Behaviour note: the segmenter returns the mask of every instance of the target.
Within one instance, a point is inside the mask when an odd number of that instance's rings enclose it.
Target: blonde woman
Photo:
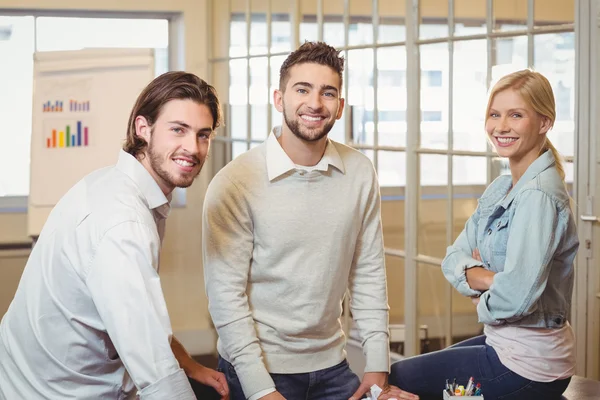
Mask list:
[[[540,73],[524,70],[504,76],[492,89],[487,106],[485,129],[499,156],[508,158],[511,174],[499,177],[488,187],[479,200],[478,207],[453,245],[448,248],[442,267],[445,277],[462,294],[471,298],[477,309],[479,321],[484,324],[484,334],[440,351],[402,360],[391,367],[390,383],[426,399],[439,399],[447,378],[466,384],[470,377],[480,384],[486,400],[503,399],[559,399],[567,387],[575,367],[574,336],[568,320],[573,286],[573,263],[579,244],[559,154],[546,136],[555,121],[555,103],[552,89],[547,79]],[[390,394],[379,399],[394,397]]]

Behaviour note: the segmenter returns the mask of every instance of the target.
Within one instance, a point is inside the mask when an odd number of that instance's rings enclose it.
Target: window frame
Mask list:
[[[185,55],[183,46],[184,42],[183,21],[183,14],[180,12],[166,12],[110,11],[65,10],[13,9],[6,9],[0,8],[0,16],[13,17],[33,17],[34,43],[34,54],[37,50],[37,17],[80,18],[103,18],[126,19],[166,19],[168,22],[168,30],[169,34],[168,43],[168,70],[181,70],[185,68]],[[28,207],[29,195],[23,196],[0,196],[0,214],[5,213],[27,213]],[[185,205],[185,193],[181,193],[178,197]]]

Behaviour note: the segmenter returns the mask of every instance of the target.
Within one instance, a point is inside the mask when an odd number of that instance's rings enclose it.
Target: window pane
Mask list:
[[[378,78],[378,132],[379,145],[390,146],[406,146],[406,109],[407,101],[406,78],[406,50],[404,46],[381,48],[377,50]]]
[[[383,43],[400,42],[406,40],[405,13],[406,8],[403,1],[380,1],[378,6],[379,8],[379,16],[378,43]]]
[[[573,183],[574,181],[574,166],[573,162],[564,162],[563,160],[563,164],[565,171],[565,181],[568,183]],[[574,195],[572,192],[572,187],[568,187],[571,193],[572,198]]]
[[[447,198],[447,188],[448,180],[447,176],[448,156],[444,155],[438,155],[420,154],[420,196],[418,206],[418,253],[425,255],[441,258],[445,256],[446,244]]]
[[[168,19],[135,19],[113,18],[84,18],[62,17],[37,17],[36,22],[36,35],[37,51],[50,51],[79,50],[85,48],[155,48],[156,56],[155,73],[159,74],[168,71],[168,53],[169,31]]]
[[[420,135],[421,133],[420,143],[422,148],[446,149],[448,145],[448,120],[447,116],[448,110],[448,75],[449,66],[448,47],[447,43],[438,43],[440,44],[424,45],[420,47],[421,64],[421,93],[420,100],[421,114]]]
[[[300,13],[301,17],[299,31],[299,35],[300,43],[303,43],[305,41],[318,41],[317,9],[316,8],[317,4],[315,0],[300,0]]]
[[[452,307],[451,311],[452,321],[452,334],[453,344],[482,334],[482,326],[478,321],[477,311],[470,298],[462,295],[453,287],[451,287],[452,297]]]
[[[553,129],[548,133],[548,137],[561,154],[572,157],[575,153],[574,148],[575,90],[575,36],[573,32],[538,35],[534,35],[534,68],[548,79],[552,86],[555,98],[557,115]]]
[[[487,181],[487,159],[484,157],[460,156],[453,156],[453,185],[485,185]],[[485,134],[482,130],[481,135],[485,136]]]
[[[405,200],[403,187],[382,188],[381,201],[381,208],[384,243],[386,248],[399,249],[404,249],[404,212]],[[393,284],[388,281],[389,286]]]
[[[229,131],[232,138],[246,138],[249,129],[247,119],[248,112],[247,108],[248,100],[248,82],[247,71],[248,61],[245,59],[236,59],[229,62],[230,79],[229,94],[230,112]]]
[[[420,186],[447,186],[447,175],[448,171],[447,156],[443,155],[429,154],[419,154],[420,164]]]
[[[448,284],[441,270],[440,266],[421,263],[417,263],[418,277],[418,299],[417,303],[418,307],[418,325],[426,327],[426,340],[421,339],[420,344],[420,350],[422,354],[442,349],[443,347],[442,340],[444,336],[446,322],[444,316],[449,311],[447,306],[446,293],[446,288]],[[442,230],[431,239],[435,241],[441,240],[445,247],[445,235]]]
[[[269,92],[267,83],[268,69],[266,57],[250,58],[250,78],[251,82],[250,89],[251,119],[251,135],[252,139],[261,139],[266,138],[268,131],[267,114],[269,99]]]
[[[344,46],[344,35],[343,12],[343,1],[339,0],[328,0],[323,2],[324,21],[323,30],[323,40],[330,45],[336,47]]]
[[[348,88],[347,111],[351,112],[352,134],[352,138],[355,143],[368,144],[374,144],[373,125],[373,88],[372,84],[373,68],[373,49],[365,49],[363,50],[352,50],[348,52],[348,60],[346,64],[348,69]]]
[[[568,24],[574,22],[575,8],[575,0],[534,0],[534,27],[553,25]]]
[[[527,36],[518,36],[509,38],[493,39],[492,43],[493,43],[494,65],[492,67],[492,84],[503,76],[513,72],[527,68]]]
[[[448,13],[448,1],[430,0],[420,0],[419,5],[420,15],[421,19],[419,29],[419,37],[422,39],[445,37],[449,36],[447,20]]]
[[[390,324],[404,324],[404,302],[405,284],[404,259],[398,257],[386,256],[385,260],[386,264],[386,276],[388,284],[388,302],[390,307],[389,314]],[[399,224],[396,228],[390,225],[386,235],[385,220],[384,218],[384,238],[386,247],[393,248],[392,245],[398,242],[403,242],[403,224]],[[390,343],[392,350],[400,354],[403,354],[403,342],[395,342],[393,335],[390,338]]]
[[[487,33],[486,22],[486,6],[487,0],[454,0],[455,31],[455,35],[461,36]]]
[[[267,53],[267,35],[266,14],[262,13],[256,13],[253,9],[251,16],[250,43],[250,55],[265,54]],[[251,1],[253,8],[256,2],[257,1]]]
[[[378,167],[377,171],[379,179],[380,186],[384,187],[389,186],[405,186],[406,182],[406,160],[404,152],[386,151],[378,151]]]
[[[232,159],[234,159],[248,150],[248,144],[245,142],[233,142],[232,145]]]
[[[0,145],[0,196],[25,196],[29,194],[30,151],[30,144],[32,125],[33,56],[34,50],[34,18],[30,16],[22,17],[0,17],[0,72],[0,120],[2,124],[0,131],[0,141],[8,145]]]
[[[232,13],[230,25],[230,48],[229,55],[233,57],[246,55],[248,50],[247,47],[247,26],[245,17],[245,13]]]
[[[290,51],[291,47],[291,24],[289,14],[279,13],[281,14],[272,14],[271,39],[271,53]]]
[[[282,123],[282,115],[275,108],[273,104],[273,96],[274,90],[279,89],[279,72],[282,64],[286,57],[284,56],[273,56],[270,60],[271,87],[268,94],[269,102],[271,109],[271,127],[280,126]]]
[[[361,0],[350,0],[350,14],[349,37],[349,45],[373,44],[372,3],[373,2]]]
[[[484,132],[484,117],[487,98],[486,76],[487,72],[487,46],[485,40],[475,40],[471,41],[459,41],[454,44],[454,67],[452,108],[453,118],[453,148],[461,150],[485,151],[487,142]]]
[[[523,30],[527,29],[527,17],[528,1],[524,0],[511,2],[504,0],[493,0],[493,19],[494,23],[493,30],[498,31],[506,31]]]

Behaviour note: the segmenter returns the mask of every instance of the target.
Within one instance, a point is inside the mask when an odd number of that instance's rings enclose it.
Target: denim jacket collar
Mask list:
[[[512,184],[512,179],[510,175],[505,175],[498,178],[498,182],[494,185],[494,189],[483,195],[480,199],[480,204],[484,207],[488,207],[493,206],[499,203],[502,197],[506,196],[499,205],[505,209],[507,209],[510,204],[521,189],[530,181],[534,179],[542,172],[555,164],[555,159],[551,151],[548,150],[538,157],[528,168],[511,191],[506,195]]]

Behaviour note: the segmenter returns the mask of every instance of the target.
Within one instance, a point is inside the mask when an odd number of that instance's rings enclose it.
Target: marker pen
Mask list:
[[[468,395],[472,395],[474,386],[474,381],[473,377],[470,377],[468,381],[468,383],[465,389],[465,394]]]

